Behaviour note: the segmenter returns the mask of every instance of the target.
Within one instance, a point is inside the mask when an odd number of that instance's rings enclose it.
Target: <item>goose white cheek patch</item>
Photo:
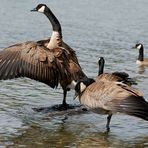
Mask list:
[[[86,88],[86,84],[85,86],[82,82],[80,85],[80,91],[83,92]]]
[[[38,12],[44,13],[45,7],[46,6],[42,6],[39,10],[38,8]]]
[[[141,49],[141,45],[140,45],[136,47],[138,48],[136,49]]]

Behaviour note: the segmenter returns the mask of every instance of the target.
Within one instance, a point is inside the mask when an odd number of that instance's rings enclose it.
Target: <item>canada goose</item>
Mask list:
[[[74,89],[75,81],[79,80],[87,76],[83,73],[83,72],[80,66],[74,50],[67,45],[67,44],[63,42],[62,37],[62,29],[59,21],[58,20],[49,8],[44,4],[38,4],[37,7],[30,11],[32,11],[39,12],[45,14],[51,23],[53,30],[52,35],[48,44],[43,44],[48,47],[46,48],[53,49],[58,47],[62,47],[67,51],[69,59],[69,71],[71,75],[71,77],[69,77],[69,80],[64,79],[60,80],[60,83],[64,91],[63,93],[64,95],[63,101],[63,105],[66,106],[66,102],[67,88],[71,88]],[[46,43],[46,40],[45,40],[41,42],[43,43]],[[42,41],[38,41],[40,42]]]
[[[104,67],[105,61],[103,57],[100,57],[98,61],[99,68],[98,75],[96,78],[96,81],[101,81],[99,80],[104,81],[109,81],[122,82],[128,85],[137,84],[132,78],[129,78],[129,75],[127,73],[123,72],[118,72],[108,73],[104,73]]]
[[[1,80],[10,79],[21,77],[27,77],[44,83],[48,85],[52,88],[56,88],[58,86],[59,82],[63,89],[63,99],[62,106],[67,106],[66,99],[67,90],[73,87],[74,90],[73,82],[78,80],[84,77],[85,77],[85,75],[82,70],[79,64],[74,50],[70,48],[67,44],[62,41],[62,35],[61,28],[60,24],[57,19],[51,11],[47,6],[43,4],[39,4],[34,10],[41,12],[45,12],[44,13],[48,18],[51,22],[53,27],[53,33],[50,39],[46,40],[42,40],[37,42],[29,41],[22,43],[10,46],[1,51],[0,52],[0,78]],[[47,45],[47,41],[49,41],[48,43]]]
[[[148,58],[144,58],[144,48],[143,44],[139,43],[137,44],[136,44],[134,48],[138,49],[139,50],[139,54],[138,58],[136,62],[137,65],[142,66],[148,66]]]
[[[90,110],[97,113],[102,114],[108,114],[106,127],[109,132],[109,126],[112,115],[117,112],[123,113],[141,118],[148,121],[148,103],[144,100],[143,95],[140,91],[134,88],[120,82],[98,81],[97,82],[92,79],[87,78],[87,79],[79,81],[76,85],[75,88],[76,95],[79,99],[80,103],[82,104]]]
[[[38,4],[40,5],[36,5],[38,6],[30,11],[35,12],[39,12],[45,14],[45,15],[49,20],[51,22],[53,31],[49,42],[47,46],[47,48],[52,49],[56,48],[60,46],[62,46],[62,31],[61,26],[58,20],[49,8],[44,4]]]

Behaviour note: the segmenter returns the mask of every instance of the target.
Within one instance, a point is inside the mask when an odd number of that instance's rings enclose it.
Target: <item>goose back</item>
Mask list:
[[[103,73],[104,69],[104,67],[105,61],[103,57],[100,57],[98,61],[99,67],[98,76],[96,77],[96,81],[102,81],[117,82],[122,82],[126,84],[131,85],[136,84],[134,85],[138,84],[131,78],[129,78],[129,75],[127,73],[123,72],[119,72],[107,73]]]
[[[144,60],[142,61],[137,60],[136,63],[138,66],[148,66],[148,58],[144,58]]]
[[[127,73],[123,72],[115,72],[111,73],[104,73],[96,77],[96,81],[101,81],[99,80],[104,81],[116,81],[120,82],[123,81],[129,77],[129,75]]]
[[[143,99],[143,93],[142,93],[138,90],[134,88],[128,86],[121,83],[111,82],[100,81],[93,83],[87,87],[85,91],[81,94],[79,98],[81,103],[89,108],[93,110],[96,110],[96,112],[98,108],[100,112],[100,108],[109,112],[111,111],[113,112],[117,112],[117,107],[120,108],[120,104],[122,104],[122,101],[127,99],[130,97],[135,97],[140,100],[141,99]],[[130,100],[129,101],[130,103]]]

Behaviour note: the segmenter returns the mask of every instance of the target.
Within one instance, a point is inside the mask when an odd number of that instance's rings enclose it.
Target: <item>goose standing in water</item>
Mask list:
[[[53,13],[52,12],[45,4],[39,4],[37,7],[30,11],[37,12],[39,12],[44,14],[48,18],[51,23],[52,27],[53,30],[52,35],[49,41],[50,42],[46,42],[49,40],[43,40],[42,44],[43,43],[45,43],[45,47],[46,45],[48,49],[52,49],[60,47],[63,47],[66,52],[68,53],[69,61],[69,71],[71,75],[72,76],[68,78],[70,79],[66,79],[60,80],[60,83],[63,89],[63,93],[64,97],[63,98],[63,103],[61,103],[65,106],[67,105],[66,100],[67,90],[70,88],[74,89],[75,85],[75,81],[77,81],[86,77],[87,77],[82,70],[80,65],[79,64],[77,57],[74,50],[67,45],[67,44],[63,42],[62,37],[62,29],[60,23]]]
[[[96,79],[96,81],[101,81],[99,80],[104,81],[109,81],[118,82],[122,82],[128,85],[131,85],[136,84],[134,85],[138,84],[131,78],[129,78],[129,75],[127,73],[123,72],[118,72],[108,73],[104,73],[104,67],[105,61],[103,57],[100,57],[98,61],[99,68],[98,75]]]
[[[138,49],[139,50],[139,54],[138,58],[136,62],[137,65],[142,66],[148,66],[148,58],[144,58],[144,48],[143,44],[139,43],[137,44],[136,44],[134,48]]]
[[[79,64],[74,50],[72,49],[66,44],[62,41],[62,35],[60,23],[51,11],[47,6],[43,4],[39,4],[33,11],[37,11],[42,12],[46,15],[51,22],[53,28],[53,32],[51,37],[46,47],[47,40],[42,40],[37,42],[29,41],[22,43],[13,45],[4,49],[4,50],[0,51],[0,79],[3,80],[16,78],[21,77],[27,77],[44,83],[48,85],[52,88],[56,88],[60,82],[64,92],[63,95],[63,100],[62,105],[63,107],[67,107],[66,98],[67,90],[71,88],[74,88],[73,83],[78,80],[84,77],[86,77],[81,68]]]
[[[92,111],[101,114],[108,114],[106,127],[108,132],[110,130],[109,126],[111,118],[114,113],[118,112],[138,117],[148,121],[148,103],[144,100],[143,95],[140,91],[134,88],[120,82],[98,81],[97,82],[92,79],[87,78],[87,79],[78,82],[75,87],[76,95],[79,99],[80,103]]]

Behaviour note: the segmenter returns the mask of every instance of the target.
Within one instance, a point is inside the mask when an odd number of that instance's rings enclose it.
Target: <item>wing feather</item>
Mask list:
[[[65,49],[64,51],[63,48],[59,48],[52,50],[47,49],[46,47],[42,46],[35,42],[24,42],[26,43],[18,44],[14,45],[4,49],[4,50],[0,52],[0,79],[10,79],[20,77],[27,77],[44,83],[52,87],[52,88],[57,87],[60,80],[68,78],[70,74],[68,69],[69,67],[68,55]]]
[[[116,105],[116,102],[121,102],[129,97],[143,98],[143,94],[140,91],[136,89],[123,84],[124,85],[112,82],[99,81],[99,82],[92,83],[91,85],[87,87],[85,91],[81,94],[80,99],[81,103],[88,106],[88,107],[93,108],[102,108],[106,110],[112,110],[114,105]]]

